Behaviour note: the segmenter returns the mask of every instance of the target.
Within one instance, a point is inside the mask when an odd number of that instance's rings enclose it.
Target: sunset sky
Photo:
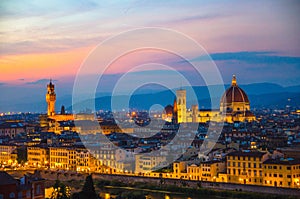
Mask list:
[[[275,83],[284,86],[300,85],[300,25],[299,21],[300,5],[299,1],[284,0],[280,1],[273,0],[265,1],[240,1],[236,0],[222,1],[128,1],[54,0],[49,1],[27,0],[22,1],[6,0],[0,2],[0,91],[4,97],[0,101],[0,110],[8,103],[18,103],[31,96],[36,95],[36,100],[44,100],[45,86],[49,78],[53,79],[58,86],[60,95],[70,95],[72,91],[73,80],[81,64],[88,55],[100,42],[121,32],[144,27],[158,27],[176,30],[196,40],[211,56],[216,63],[221,73],[225,83],[229,84],[232,74],[237,74],[240,84],[247,84],[261,82]],[[134,56],[125,59],[116,66],[106,72],[107,77],[117,76],[127,71],[128,66],[133,64],[153,61],[171,65],[175,63],[171,56],[158,53],[154,54],[141,52]],[[111,46],[111,50],[132,41],[126,41],[115,46]],[[184,66],[179,69],[184,72]],[[196,61],[198,56],[194,55]],[[100,62],[98,67],[102,67]]]

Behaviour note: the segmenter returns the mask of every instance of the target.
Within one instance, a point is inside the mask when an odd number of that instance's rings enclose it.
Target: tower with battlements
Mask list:
[[[55,108],[56,96],[55,89],[54,85],[50,79],[50,83],[47,86],[46,100],[47,104],[47,115],[50,116],[54,116],[55,114]]]

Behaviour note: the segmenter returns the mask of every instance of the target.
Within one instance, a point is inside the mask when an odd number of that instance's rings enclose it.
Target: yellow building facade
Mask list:
[[[265,186],[284,187],[293,188],[300,188],[300,161],[292,158],[282,158],[280,159],[270,159],[264,162],[263,165],[263,175],[264,179],[263,184]]]
[[[0,163],[3,165],[11,165],[16,163],[17,161],[17,156],[16,149],[17,151],[17,146],[13,145],[5,145],[1,144],[0,147]]]
[[[29,166],[38,167],[48,167],[49,165],[49,160],[50,162],[49,155],[49,148],[40,147],[34,146],[30,146],[28,147],[27,148],[27,158],[28,162],[27,162]]]
[[[269,153],[265,152],[253,151],[246,152],[236,151],[237,152],[233,152],[229,153],[226,157],[227,161],[227,181],[231,183],[246,184],[259,185],[263,185],[263,169],[262,165],[264,161],[266,161],[269,157]]]

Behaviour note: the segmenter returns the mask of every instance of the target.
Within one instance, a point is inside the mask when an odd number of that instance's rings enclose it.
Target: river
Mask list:
[[[213,199],[219,199],[222,197],[210,196],[205,196],[189,195],[191,196],[181,193],[174,193],[167,191],[157,190],[143,189],[128,187],[121,187],[123,188],[113,187],[107,186],[100,191],[100,196],[105,199],[113,199],[120,195],[125,197],[129,195],[132,196],[136,196],[133,198],[142,198],[145,196],[144,198],[149,199],[204,199],[208,198]],[[226,199],[230,199],[228,198],[223,198]]]

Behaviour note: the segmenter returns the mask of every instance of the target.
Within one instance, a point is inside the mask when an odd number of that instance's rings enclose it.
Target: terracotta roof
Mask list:
[[[24,125],[20,122],[16,122],[8,121],[0,124],[0,128],[24,128]]]
[[[298,159],[288,158],[284,159],[283,158],[279,159],[269,159],[262,163],[265,164],[271,164],[286,165],[298,165],[300,164],[300,160]]]
[[[4,171],[0,171],[0,179],[1,179],[0,181],[0,185],[4,185],[17,184],[18,181],[15,179],[10,175],[6,172]]]
[[[226,103],[238,102],[242,102],[249,103],[249,100],[247,95],[241,88],[236,85],[234,85],[232,86],[226,90],[221,99],[221,103],[227,104]]]
[[[261,157],[266,154],[266,152],[252,151],[246,152],[238,151],[234,151],[236,152],[232,152],[227,155],[228,156],[233,156],[248,157]]]

